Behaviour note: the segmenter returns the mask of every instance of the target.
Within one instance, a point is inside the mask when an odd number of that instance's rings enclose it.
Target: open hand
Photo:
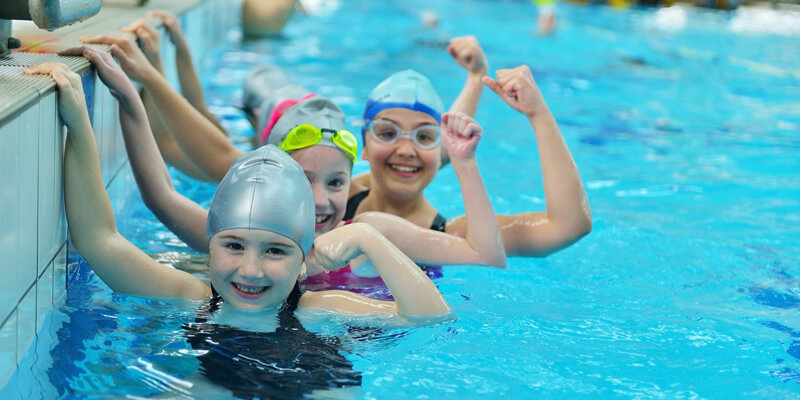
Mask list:
[[[81,77],[64,64],[55,62],[49,62],[23,69],[23,73],[28,74],[48,74],[54,79],[58,89],[58,102],[59,112],[62,120],[68,128],[75,127],[82,123],[88,123],[89,119],[85,99]]]
[[[160,36],[158,31],[143,19],[138,19],[128,26],[119,29],[124,32],[136,35],[141,43],[142,49],[149,62],[161,73],[163,74],[163,64],[161,56],[161,49]]]
[[[475,74],[486,75],[488,71],[488,63],[484,53],[475,36],[462,36],[451,39],[447,49],[448,52],[456,61],[460,65],[471,73]]]
[[[105,44],[111,46],[110,50],[112,55],[119,60],[121,67],[130,78],[140,82],[144,83],[154,75],[159,75],[159,73],[155,68],[147,59],[145,55],[136,43],[133,37],[128,35],[124,36],[96,35],[79,38],[81,42],[92,44]]]
[[[459,112],[449,112],[442,115],[442,120],[441,131],[443,144],[449,155],[451,162],[456,162],[462,160],[474,159],[478,143],[482,134],[482,128],[475,120],[466,114]]]
[[[538,87],[535,82],[528,66],[524,65],[509,69],[505,69],[496,71],[497,81],[487,76],[482,78],[484,84],[486,85],[496,93],[508,104],[513,108],[529,117],[533,117],[541,114],[547,112],[547,106]]]

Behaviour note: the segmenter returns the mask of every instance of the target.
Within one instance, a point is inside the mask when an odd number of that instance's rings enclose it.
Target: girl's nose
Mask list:
[[[416,151],[415,146],[412,140],[406,137],[405,137],[398,140],[396,144],[396,153],[403,156],[408,157],[412,157],[416,155]]]
[[[257,280],[263,278],[265,274],[263,268],[261,268],[261,259],[256,252],[250,252],[247,256],[242,259],[242,264],[238,270],[239,275],[246,279],[251,280]]]

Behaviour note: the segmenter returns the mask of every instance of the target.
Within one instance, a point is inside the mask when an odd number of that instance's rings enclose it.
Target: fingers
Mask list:
[[[84,46],[77,46],[79,47],[75,47],[60,51],[56,54],[63,56],[82,56],[83,52]]]
[[[505,93],[504,93],[502,88],[499,83],[495,80],[488,76],[484,76],[483,78],[482,76],[482,82],[493,91],[500,96],[503,97]]]
[[[117,44],[112,44],[110,48],[110,52],[113,56],[119,60],[121,64],[126,65],[131,65],[133,62],[126,52],[121,49]]]
[[[447,137],[451,136],[455,138],[471,138],[475,136],[481,137],[482,129],[478,123],[473,118],[466,114],[461,112],[448,112],[442,116],[443,128],[442,130]]]
[[[55,81],[60,90],[71,87],[81,87],[81,78],[75,73],[70,70],[65,64],[56,62],[49,62],[22,69],[24,74],[46,74],[51,76]]]
[[[177,21],[176,17],[172,14],[166,11],[162,10],[158,10],[154,11],[151,11],[146,14],[147,17],[152,18],[156,18],[161,19],[164,24],[167,28],[171,30],[175,27]]]
[[[82,43],[89,44],[105,44],[111,46],[116,45],[126,51],[130,51],[138,47],[132,36],[91,35],[87,36],[84,36],[79,39]]]

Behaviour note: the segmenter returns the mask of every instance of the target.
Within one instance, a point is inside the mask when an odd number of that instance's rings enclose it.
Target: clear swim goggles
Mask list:
[[[352,162],[355,162],[357,158],[358,145],[356,137],[350,132],[346,130],[335,131],[330,129],[318,128],[310,124],[301,124],[291,129],[285,138],[279,144],[279,148],[288,153],[292,151],[312,146],[318,144],[324,139],[328,140],[345,153]]]
[[[391,121],[378,119],[367,122],[367,128],[373,138],[379,142],[387,145],[396,143],[401,137],[409,137],[417,147],[421,149],[430,149],[438,145],[441,140],[440,129],[439,125],[433,124],[428,124],[420,126],[410,131],[404,131]]]

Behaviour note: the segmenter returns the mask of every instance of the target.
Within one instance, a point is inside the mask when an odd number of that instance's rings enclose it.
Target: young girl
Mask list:
[[[364,113],[365,125],[362,158],[370,162],[370,172],[353,180],[346,218],[366,212],[377,211],[398,215],[417,225],[461,236],[471,217],[463,216],[446,221],[425,198],[423,191],[433,179],[442,162],[439,147],[420,139],[420,134],[438,124],[443,110],[441,101],[427,78],[411,70],[394,74],[375,88],[370,95]],[[536,135],[543,170],[547,211],[497,216],[506,252],[510,255],[543,256],[550,254],[575,242],[591,230],[591,217],[587,200],[577,168],[552,116],[527,66],[497,71],[497,80],[484,76],[481,80],[512,107],[527,117]]]
[[[466,240],[461,238],[420,229],[404,220],[385,214],[367,214],[354,222],[366,222],[382,232],[413,259],[420,262],[442,264],[481,264],[505,266],[505,256],[494,216],[474,159],[474,151],[481,133],[479,126],[466,116],[455,115],[452,124],[446,125],[442,135],[446,142],[453,144],[454,159],[463,160],[464,169],[457,169],[465,194],[472,200],[467,203],[467,212],[475,215]],[[192,247],[200,251],[208,251],[204,235],[206,210],[175,191],[156,148],[150,145],[151,141],[133,139],[137,135],[148,135],[146,130],[123,130],[130,161],[146,204],[166,226]],[[287,149],[303,166],[314,188],[318,222],[316,233],[322,234],[341,225],[349,186],[351,169],[356,152],[354,137],[350,147],[328,140],[319,140]],[[152,68],[131,39],[105,37],[101,40],[112,43],[111,50],[131,77],[145,86],[159,91],[158,95],[168,99],[160,111],[173,115],[184,113],[186,119],[206,124],[201,116],[164,82],[162,77]],[[344,115],[338,107],[328,100],[318,96],[304,100],[290,108],[273,128],[272,142],[279,144],[299,125],[307,124],[321,131],[326,130],[352,136],[345,132]],[[195,142],[212,141],[221,135],[202,136],[203,130],[198,130]],[[322,268],[316,268],[311,260],[309,273],[315,275],[323,272]],[[87,47],[83,53],[90,57],[94,52]]]

